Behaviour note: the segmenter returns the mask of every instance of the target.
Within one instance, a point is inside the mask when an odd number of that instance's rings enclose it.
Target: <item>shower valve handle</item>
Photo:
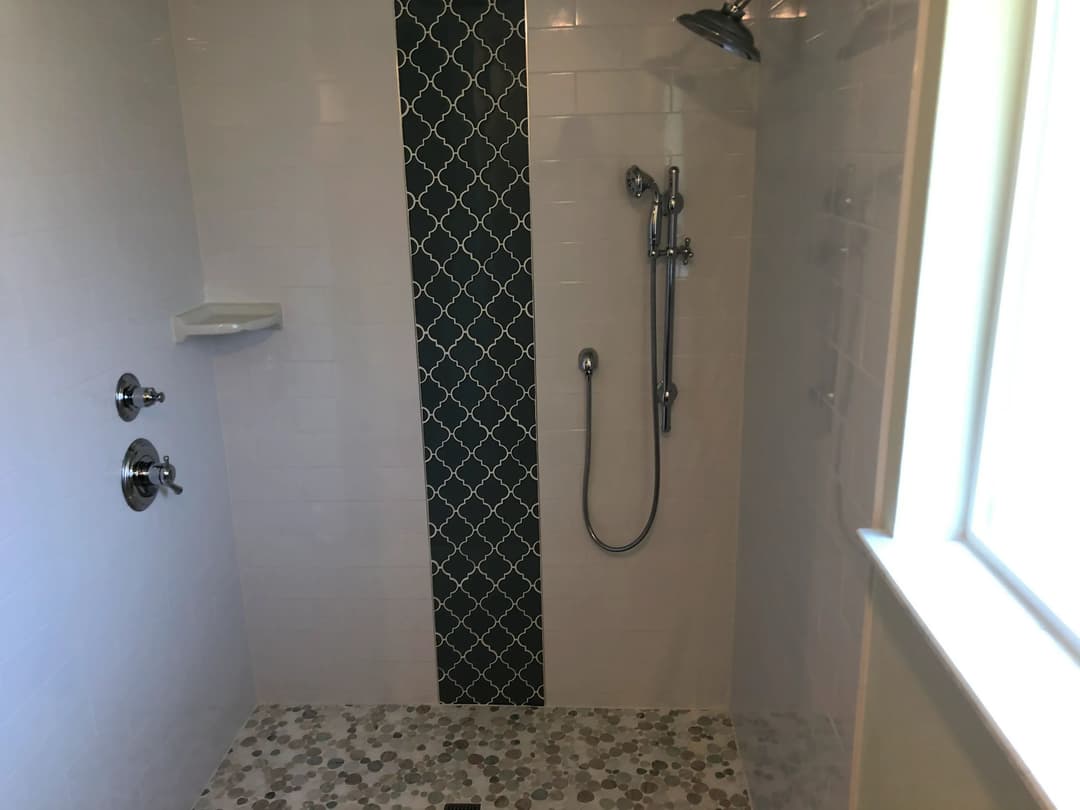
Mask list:
[[[688,265],[691,259],[693,259],[695,254],[691,247],[692,242],[690,238],[688,237],[684,239],[684,245],[676,251],[682,258],[682,262],[684,266]]]
[[[152,465],[149,471],[149,476],[152,483],[158,487],[167,487],[174,493],[178,495],[183,492],[183,488],[175,482],[177,472],[175,467],[171,462],[169,456],[165,454],[161,463]]]
[[[135,475],[155,489],[167,488],[177,495],[183,493],[183,488],[176,483],[177,470],[170,460],[169,456],[165,455],[161,461],[135,466]]]
[[[180,495],[184,489],[176,482],[177,472],[168,455],[161,458],[153,444],[144,438],[134,440],[128,448],[124,456],[121,468],[121,484],[125,502],[135,511],[141,512],[148,508],[162,489],[167,489],[176,495]]]
[[[115,391],[115,403],[119,416],[125,421],[132,421],[137,417],[142,409],[151,407],[156,404],[165,402],[165,393],[153,387],[143,386],[135,375],[130,373],[125,373],[119,378]]]

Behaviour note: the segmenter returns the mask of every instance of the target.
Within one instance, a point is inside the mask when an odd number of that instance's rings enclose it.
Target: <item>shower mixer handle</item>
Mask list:
[[[158,487],[166,487],[176,494],[182,494],[183,488],[175,482],[177,474],[176,468],[170,461],[170,457],[165,454],[161,463],[152,465],[149,469],[148,473],[150,481]]]
[[[650,251],[650,257],[661,258],[673,258],[677,259],[681,258],[683,265],[688,265],[691,259],[695,258],[695,254],[691,246],[693,241],[688,237],[684,239],[682,247],[664,248],[660,248]]]
[[[143,386],[135,375],[130,373],[125,373],[118,380],[115,391],[115,403],[119,416],[125,421],[132,421],[137,417],[142,409],[165,402],[165,393],[153,387]]]
[[[685,266],[689,265],[691,259],[693,259],[695,254],[691,247],[692,241],[690,237],[685,237],[683,246],[676,251],[679,256],[681,256],[683,265]]]
[[[145,511],[155,499],[161,489],[167,489],[176,495],[180,495],[184,489],[176,482],[177,472],[168,455],[160,458],[154,445],[146,439],[140,438],[132,442],[124,456],[121,469],[121,483],[123,496],[129,507],[135,511]]]

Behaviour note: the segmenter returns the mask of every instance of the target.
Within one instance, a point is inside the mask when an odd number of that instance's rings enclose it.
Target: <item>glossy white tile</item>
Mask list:
[[[0,336],[5,348],[0,366],[7,380],[48,380],[58,394],[37,397],[30,406],[12,390],[0,403],[4,434],[0,441],[0,639],[0,786],[4,806],[24,808],[105,807],[121,810],[188,806],[255,700],[245,638],[211,354],[203,346],[173,346],[167,319],[201,301],[202,281],[166,1],[119,0],[94,7],[16,0],[0,5]],[[186,490],[180,498],[161,498],[142,514],[127,509],[117,483],[124,448],[141,435],[172,456]],[[131,424],[118,420],[113,395],[118,376],[127,370],[168,393],[168,399]]]
[[[175,41],[207,293],[282,301],[287,328],[222,351],[216,358],[238,545],[259,699],[266,701],[430,702],[435,699],[430,561],[420,434],[420,416],[396,72],[393,4],[356,4],[305,0],[256,10],[248,4],[206,4],[192,0],[172,0]],[[566,88],[554,79],[543,96],[555,111]],[[405,615],[416,619],[406,632],[391,632]],[[548,23],[557,24],[560,11],[551,5]],[[297,623],[303,632],[278,632]],[[567,94],[573,108],[573,76]]]
[[[730,683],[744,321],[749,249],[730,237],[748,237],[753,181],[753,74],[733,73],[710,47],[704,67],[688,33],[672,24],[672,4],[578,0],[576,28],[529,30],[534,278],[546,676],[549,702],[566,705],[727,706]],[[584,386],[575,360],[582,346],[599,350],[602,368],[596,377],[594,455],[590,498],[598,531],[619,542],[638,533],[647,515],[652,488],[648,343],[649,266],[643,250],[648,205],[627,199],[623,175],[633,162],[660,176],[668,164],[682,165],[687,206],[681,230],[694,238],[698,256],[677,289],[676,366],[681,393],[674,432],[664,440],[662,496],[656,526],[643,547],[625,558],[606,554],[591,544],[581,517],[581,481],[584,447]],[[549,116],[551,86],[567,83],[574,76],[576,107]]]
[[[527,22],[529,29],[574,27],[576,20],[576,0],[531,0],[526,5]]]
[[[576,108],[576,94],[577,74],[570,72],[563,73],[536,73],[529,78],[529,108],[531,114],[540,116],[563,115],[572,114]]]
[[[577,75],[577,112],[586,114],[593,113],[617,113],[666,112],[671,109],[672,85],[667,75],[635,70],[605,71],[582,72]]]

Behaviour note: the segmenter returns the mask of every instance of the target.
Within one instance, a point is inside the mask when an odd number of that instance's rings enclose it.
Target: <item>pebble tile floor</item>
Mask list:
[[[267,706],[256,707],[193,810],[441,810],[450,803],[480,803],[483,807],[522,810],[587,807],[602,810],[642,810],[649,808],[751,808],[731,720],[725,715],[705,711],[435,706]]]

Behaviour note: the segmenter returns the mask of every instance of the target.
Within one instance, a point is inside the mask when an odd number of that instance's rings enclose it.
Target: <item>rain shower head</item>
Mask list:
[[[635,198],[640,198],[649,190],[658,191],[658,187],[654,179],[637,165],[633,165],[626,171],[626,185],[628,193]]]
[[[733,3],[724,3],[720,10],[703,9],[695,13],[680,15],[677,19],[682,25],[710,42],[735,55],[754,62],[761,62],[761,55],[755,45],[753,36],[742,21],[747,6],[751,0],[739,0]]]

